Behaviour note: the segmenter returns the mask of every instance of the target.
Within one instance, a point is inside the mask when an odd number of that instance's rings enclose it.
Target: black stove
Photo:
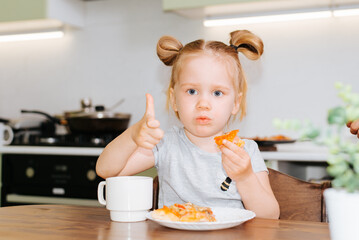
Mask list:
[[[97,155],[87,154],[85,149],[84,154],[80,155],[49,153],[15,153],[2,153],[1,172],[1,183],[0,206],[8,206],[28,204],[56,204],[60,203],[67,204],[93,205],[98,204],[97,197],[97,187],[100,181],[105,180],[97,176],[95,168],[98,157]],[[45,146],[79,147],[104,147],[122,132],[80,133],[76,133],[64,132],[64,134],[57,134],[51,131],[47,132],[40,129],[22,130],[14,131],[14,138],[11,145],[16,146]]]
[[[11,145],[22,146],[56,146],[79,147],[105,147],[109,143],[121,133],[115,132],[117,133],[81,133],[57,134],[44,134],[40,132],[34,131],[25,131],[16,133],[12,142]]]

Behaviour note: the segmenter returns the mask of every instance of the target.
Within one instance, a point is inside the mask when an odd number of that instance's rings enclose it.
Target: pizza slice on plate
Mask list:
[[[151,214],[154,219],[161,220],[177,221],[184,222],[215,222],[216,220],[214,215],[212,211],[209,207],[202,207],[195,205],[191,203],[187,203],[185,204],[174,204],[169,207],[165,206],[160,209],[154,210]]]

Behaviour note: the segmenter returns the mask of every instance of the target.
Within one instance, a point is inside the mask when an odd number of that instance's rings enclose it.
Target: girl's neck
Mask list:
[[[211,153],[215,153],[220,151],[214,140],[214,136],[204,137],[199,137],[194,135],[184,128],[184,131],[188,139],[194,144],[201,149],[207,152]]]

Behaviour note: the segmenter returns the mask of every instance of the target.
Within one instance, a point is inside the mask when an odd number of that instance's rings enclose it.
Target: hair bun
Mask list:
[[[257,36],[251,32],[247,30],[238,30],[230,33],[231,38],[230,40],[230,44],[236,46],[235,49],[239,52],[243,53],[246,57],[252,60],[256,60],[260,58],[260,57],[263,53],[264,47],[262,40]]]
[[[160,59],[164,64],[168,66],[172,66],[179,53],[183,46],[178,40],[171,36],[162,36],[159,40],[157,44],[157,54]]]

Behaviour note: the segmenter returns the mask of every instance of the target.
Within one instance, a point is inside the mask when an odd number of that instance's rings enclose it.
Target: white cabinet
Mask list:
[[[242,14],[250,14],[266,12],[283,11],[294,10],[327,8],[331,6],[341,6],[351,4],[359,4],[359,0],[319,0],[315,1],[311,0],[163,0],[162,5],[164,11],[174,12],[183,16],[191,18],[198,18],[229,15]]]
[[[76,27],[82,27],[84,24],[84,19],[85,3],[80,0],[4,0],[0,0],[0,33],[5,33],[23,31],[31,31],[49,28],[56,28],[65,25]]]

